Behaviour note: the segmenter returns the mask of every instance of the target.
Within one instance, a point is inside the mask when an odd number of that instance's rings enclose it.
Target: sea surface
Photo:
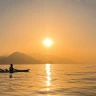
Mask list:
[[[26,73],[15,73],[11,74],[7,73],[0,73],[0,96],[96,96],[96,64],[25,64],[19,65],[21,64],[17,64],[13,66],[18,69],[30,69],[30,72]],[[7,68],[10,66],[8,65],[0,65],[0,68]]]

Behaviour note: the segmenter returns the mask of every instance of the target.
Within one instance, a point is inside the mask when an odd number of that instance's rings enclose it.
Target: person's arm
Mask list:
[[[18,70],[14,68],[13,68],[14,71]]]

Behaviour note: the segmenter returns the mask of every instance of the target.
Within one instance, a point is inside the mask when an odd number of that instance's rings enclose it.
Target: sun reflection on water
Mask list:
[[[46,64],[46,76],[47,80],[46,81],[47,89],[45,90],[49,91],[50,90],[49,88],[51,85],[51,81],[50,83],[51,79],[51,73],[50,68],[50,64]]]

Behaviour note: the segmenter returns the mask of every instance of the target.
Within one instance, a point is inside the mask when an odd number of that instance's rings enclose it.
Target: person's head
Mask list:
[[[13,64],[10,64],[11,67],[13,67]]]

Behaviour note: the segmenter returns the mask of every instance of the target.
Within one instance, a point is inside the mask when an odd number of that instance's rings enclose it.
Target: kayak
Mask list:
[[[20,72],[29,72],[30,69],[25,69],[27,70],[16,70],[11,73]],[[10,71],[8,70],[0,70],[0,73],[10,73]]]

